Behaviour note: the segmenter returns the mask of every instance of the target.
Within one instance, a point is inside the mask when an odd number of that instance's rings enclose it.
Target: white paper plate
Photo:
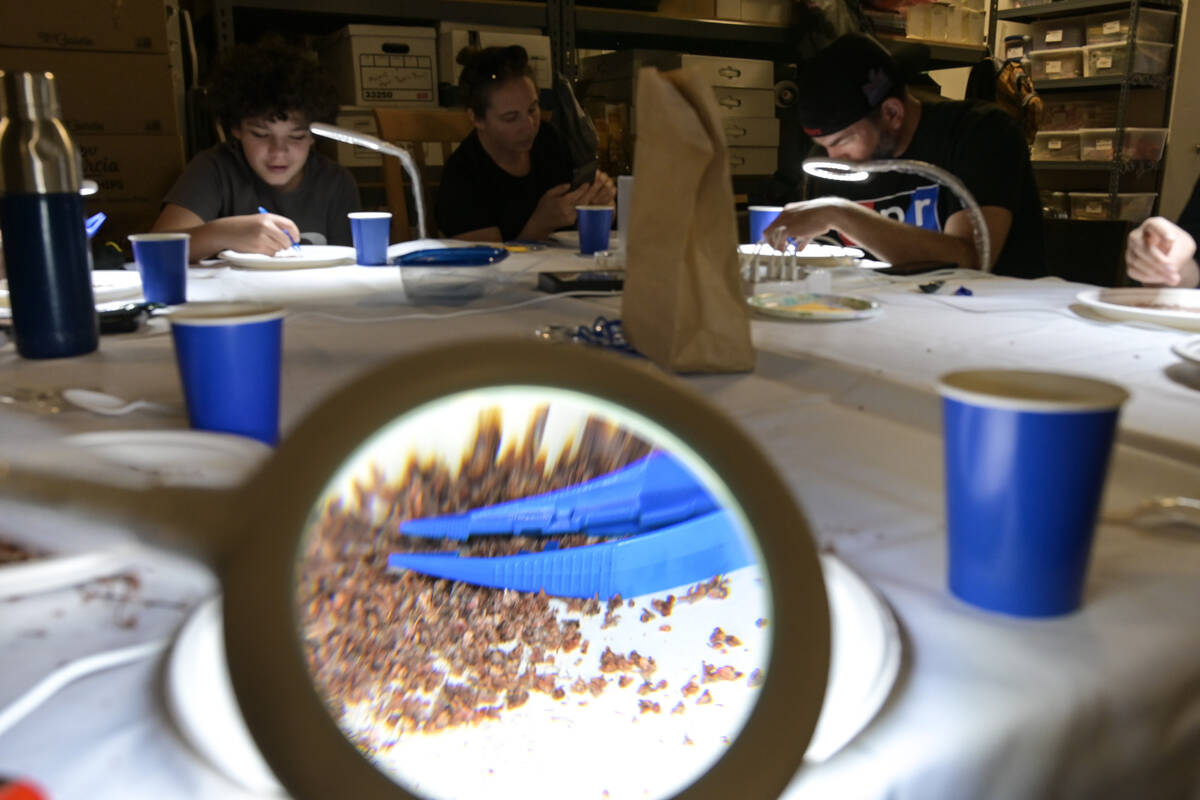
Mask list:
[[[781,292],[767,292],[756,293],[747,300],[750,306],[764,314],[787,319],[807,321],[835,321],[866,318],[877,315],[881,309],[879,303],[866,298],[841,295]]]
[[[220,252],[219,257],[231,265],[246,269],[269,270],[289,270],[325,267],[352,264],[357,261],[354,247],[323,245],[300,245],[300,253],[291,256],[294,251],[281,251],[282,255],[268,255],[248,253],[226,250]]]
[[[880,595],[843,561],[830,554],[822,554],[821,558],[832,623],[830,680],[817,726],[805,756],[806,760],[817,762],[825,760],[840,750],[871,722],[889,695],[899,672],[902,646],[897,623],[890,609]]]
[[[1102,288],[1081,291],[1076,297],[1079,302],[1103,316],[1118,321],[1136,321],[1153,323],[1188,330],[1200,330],[1200,290],[1175,288]]]
[[[88,582],[96,578],[118,574],[130,564],[126,554],[119,552],[87,552],[70,554],[52,554],[22,562],[0,565],[0,599],[52,591]]]
[[[126,534],[118,534],[84,525],[66,524],[62,515],[45,513],[45,509],[16,503],[5,503],[0,511],[0,539],[41,555],[31,560],[0,565],[0,599],[52,591],[85,583],[94,579],[118,574],[128,568],[141,547]]]
[[[169,657],[165,673],[165,696],[169,712],[188,743],[222,774],[252,792],[282,795],[282,789],[256,747],[237,704],[227,667],[224,648],[221,599],[219,595],[201,604],[180,630]]]
[[[1178,356],[1183,359],[1200,365],[1200,337],[1194,337],[1183,341],[1175,343],[1172,347],[1172,351]]]
[[[818,725],[805,758],[813,762],[823,761],[841,749],[872,721],[891,691],[901,664],[901,641],[895,620],[885,602],[865,581],[834,555],[821,555],[833,626],[831,678]],[[166,673],[167,706],[182,733],[197,751],[227,777],[255,792],[277,792],[278,785],[247,730],[232,689],[225,660],[220,598],[215,598],[200,606],[181,630],[169,660]],[[453,760],[458,749],[452,740],[464,737],[476,743],[485,753],[492,736],[507,738],[516,731],[506,721],[493,731],[482,729],[420,737],[415,741],[432,749],[429,754]],[[581,718],[603,729],[614,724],[629,725],[623,717],[618,721],[581,710]],[[557,714],[554,724],[562,724],[570,712]]]
[[[891,266],[885,262],[867,259],[862,249],[810,243],[800,250],[778,251],[767,245],[742,244],[738,246],[739,263],[744,274],[748,277],[751,269],[757,265],[758,280],[790,279],[790,273],[801,270],[843,268],[879,269]]]
[[[97,304],[121,300],[142,299],[141,277],[137,272],[125,270],[97,270],[92,272],[92,279],[94,299]],[[0,316],[8,317],[10,313],[10,303],[7,279],[0,279]]]
[[[237,485],[272,452],[268,446],[256,440],[236,435],[203,431],[130,430],[85,433],[67,437],[63,442],[69,446],[84,449],[104,461],[150,475],[163,485],[217,487]]]

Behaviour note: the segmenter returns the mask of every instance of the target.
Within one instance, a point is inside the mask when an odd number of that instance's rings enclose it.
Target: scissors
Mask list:
[[[721,507],[685,466],[668,453],[657,451],[623,468],[572,487],[452,515],[409,520],[400,524],[401,535],[462,540],[477,536],[585,534],[598,537],[625,537],[613,541],[562,549],[550,544],[543,552],[494,557],[462,557],[455,553],[393,553],[388,558],[388,571],[412,570],[423,574],[484,586],[565,597],[638,596],[707,579],[752,563],[752,551],[729,511]]]

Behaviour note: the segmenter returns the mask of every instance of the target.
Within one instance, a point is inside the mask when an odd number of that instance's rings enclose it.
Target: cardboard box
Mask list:
[[[335,120],[336,126],[378,137],[378,128],[374,112],[371,107],[357,106],[341,106]],[[336,141],[335,158],[339,164],[349,167],[382,167],[383,157],[377,152],[363,147]]]
[[[58,0],[38,2],[31,0],[5,0],[0,5],[0,45],[11,47],[104,51],[165,53],[167,48],[166,11],[163,0]]]
[[[72,134],[153,134],[176,135],[179,131],[171,71],[167,54],[119,53],[45,49],[22,49],[0,48],[0,69],[54,72],[64,123]]]
[[[437,68],[435,31],[431,28],[390,26],[348,25],[318,44],[320,58],[337,86],[341,101],[347,105],[405,107],[436,107],[437,91]]]
[[[746,147],[777,147],[779,143],[779,119],[772,117],[757,118],[727,117],[722,120],[727,143],[731,147],[737,146]]]
[[[103,200],[94,197],[85,199],[85,213],[90,216],[102,210],[106,215],[106,220],[94,239],[103,242],[114,242],[123,250],[127,261],[132,261],[132,249],[127,240],[129,235],[148,232],[156,220],[161,210],[161,203],[146,203],[133,201]]]
[[[458,53],[462,48],[472,44],[480,48],[520,45],[527,51],[534,74],[535,85],[540,89],[553,88],[553,71],[549,38],[528,29],[510,29],[495,27],[441,23],[438,30],[439,75],[442,82],[457,85],[463,67],[456,62]]]
[[[631,50],[610,53],[585,59],[581,66],[581,79],[597,81],[608,81],[634,78],[640,69],[649,66],[664,70],[691,68],[699,70],[710,86],[752,89],[774,89],[774,63],[766,60],[729,58],[650,50]]]
[[[790,20],[790,0],[716,0],[716,18],[771,24],[786,25]]]
[[[660,0],[658,7],[658,15],[679,18],[708,19],[715,18],[715,0]]]
[[[728,147],[728,153],[732,175],[772,175],[776,171],[778,163],[778,149],[771,147]]]
[[[118,208],[140,203],[160,205],[164,196],[182,171],[184,161],[181,137],[175,136],[137,135],[80,135],[73,138],[81,154],[83,177],[95,180],[99,185],[99,192],[88,200],[96,209],[109,213],[109,207]]]

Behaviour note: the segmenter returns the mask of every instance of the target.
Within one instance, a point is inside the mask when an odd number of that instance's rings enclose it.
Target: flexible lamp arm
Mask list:
[[[802,165],[805,172],[823,179],[851,181],[862,181],[867,179],[870,173],[895,172],[918,175],[939,182],[952,190],[967,212],[971,223],[975,247],[981,271],[991,272],[990,236],[982,210],[972,194],[962,181],[946,170],[928,162],[909,159],[883,159],[858,163],[831,159],[814,158],[805,160]]]
[[[399,158],[410,179],[413,189],[414,200],[418,214],[418,234],[421,239],[427,238],[427,232],[425,215],[423,185],[418,167],[412,155],[408,150],[374,136],[324,123],[312,122],[309,127],[313,134],[349,144],[361,146],[381,153]]]

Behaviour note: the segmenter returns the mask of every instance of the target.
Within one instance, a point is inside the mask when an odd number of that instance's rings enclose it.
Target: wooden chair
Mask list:
[[[439,235],[433,213],[434,182],[426,157],[425,145],[439,146],[441,159],[431,159],[443,165],[455,146],[475,128],[463,109],[412,109],[375,107],[375,113],[380,138],[405,147],[410,150],[421,174],[424,190],[428,235],[435,238]],[[408,178],[399,159],[385,155],[383,159],[384,186],[389,208],[393,214],[390,240],[394,242],[408,240],[417,236],[415,223],[410,229],[408,207],[411,188],[406,188]]]

